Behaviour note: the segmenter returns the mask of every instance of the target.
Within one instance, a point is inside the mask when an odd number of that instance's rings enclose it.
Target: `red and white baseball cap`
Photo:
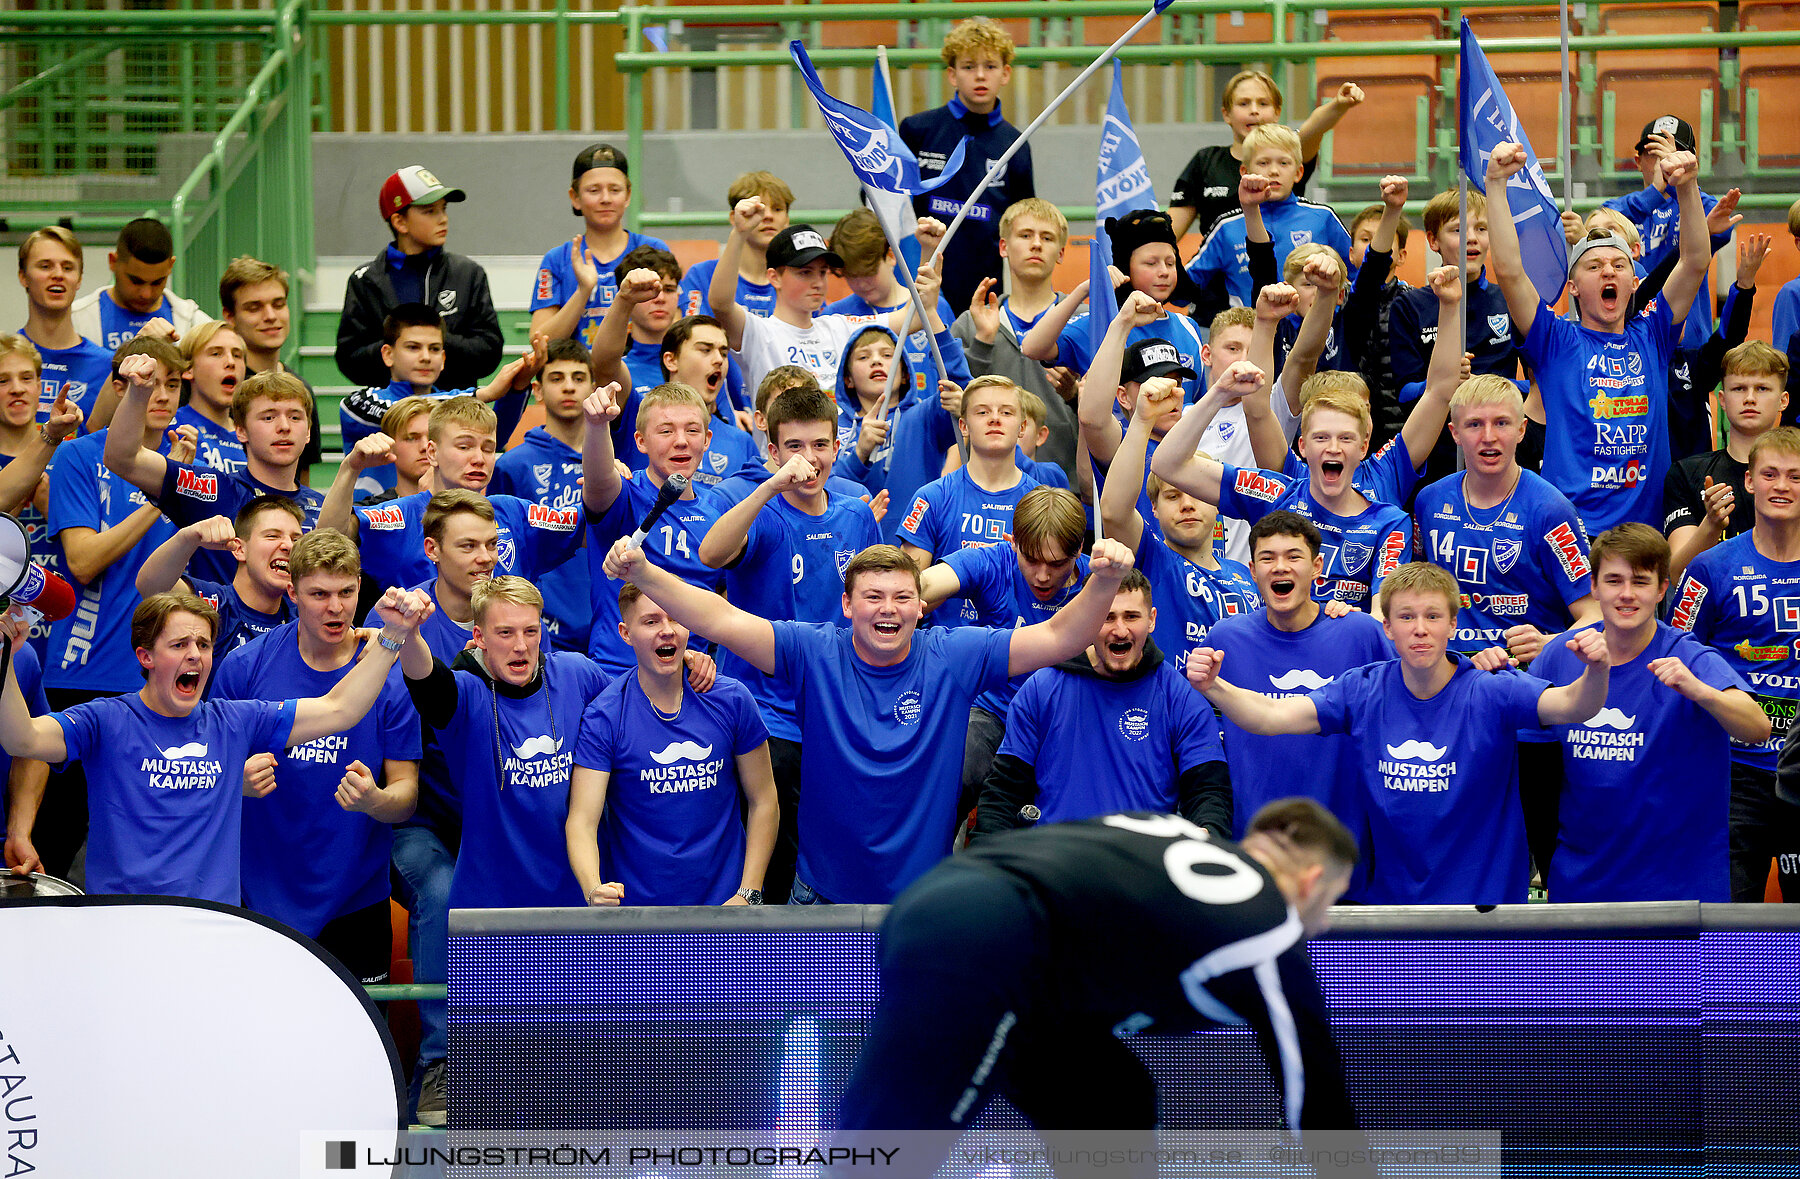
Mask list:
[[[460,202],[467,200],[464,190],[447,187],[431,172],[420,165],[403,167],[386,179],[380,191],[380,212],[384,221],[391,215],[418,204],[428,204],[441,200]]]

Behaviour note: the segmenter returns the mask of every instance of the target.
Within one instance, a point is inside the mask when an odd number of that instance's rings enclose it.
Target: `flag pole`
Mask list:
[[[1560,25],[1561,81],[1559,138],[1561,142],[1561,163],[1563,186],[1563,208],[1565,212],[1572,210],[1571,131],[1572,117],[1571,65],[1570,56],[1570,15],[1569,0],[1560,0]]]
[[[1095,73],[1104,66],[1172,0],[1160,0],[1077,76],[1058,96],[1051,101],[1006,150],[993,163],[984,177],[956,213],[932,257],[934,262],[941,259],[948,245],[974,205],[982,195],[1003,173],[1010,160],[1069,97]]]
[[[898,246],[899,235],[895,226],[890,225],[879,201],[871,199],[868,203],[881,226],[896,260],[896,264],[912,297],[912,304],[918,315],[921,328],[926,335],[930,352],[941,379],[948,379],[948,373],[927,317],[925,304],[916,282],[916,278]],[[888,378],[888,387],[877,407],[878,420],[885,414],[889,395],[895,387],[899,370],[904,362],[905,346],[911,332],[901,331],[896,340],[896,357]],[[958,430],[959,451],[966,466],[969,456],[968,441]],[[890,442],[888,462],[891,468],[893,450]],[[903,328],[910,328],[910,314]],[[865,194],[871,195],[865,185]]]

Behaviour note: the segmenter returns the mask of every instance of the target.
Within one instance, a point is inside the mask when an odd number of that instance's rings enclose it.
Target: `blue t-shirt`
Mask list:
[[[1006,544],[1011,539],[1013,513],[1019,501],[1040,484],[1022,471],[1013,487],[997,491],[987,491],[975,483],[966,466],[920,488],[908,507],[898,530],[902,541],[917,546],[940,560],[961,548]],[[890,504],[890,512],[900,505]]]
[[[645,472],[635,472],[621,483],[619,495],[603,514],[587,513],[587,557],[589,564],[592,619],[588,655],[611,677],[636,668],[636,657],[630,646],[619,635],[618,594],[624,584],[605,575],[604,560],[616,540],[634,533],[659,492]],[[709,568],[699,558],[699,543],[714,517],[699,498],[685,498],[670,506],[644,541],[645,553],[658,565],[693,585],[716,592],[723,583],[725,571]],[[696,631],[690,645],[700,650],[708,640]]]
[[[627,242],[620,254],[610,259],[590,258],[598,271],[598,280],[590,296],[588,304],[571,335],[589,347],[604,315],[617,293],[617,283],[614,271],[619,261],[633,250],[645,244],[669,252],[669,245],[661,239],[627,230]],[[575,294],[579,285],[569,261],[571,241],[562,241],[546,252],[540,264],[529,309],[534,312],[546,308],[558,310]]]
[[[513,497],[543,506],[554,512],[581,514],[582,455],[540,426],[529,430],[519,444],[498,458],[488,490],[491,495]],[[543,631],[558,650],[586,651],[589,637],[591,588],[587,559],[579,551],[558,565],[539,571],[532,579],[544,596]],[[583,530],[576,528],[577,545]]]
[[[1724,729],[1704,710],[1661,682],[1647,668],[1652,660],[1675,655],[1702,682],[1716,689],[1746,688],[1719,653],[1659,621],[1654,638],[1633,661],[1610,668],[1607,701],[1602,711],[1582,725],[1553,726],[1550,730],[1562,744],[1565,781],[1560,795],[1557,846],[1546,885],[1554,902],[1680,900],[1725,901],[1730,899],[1728,829],[1730,786],[1730,745]],[[1548,644],[1531,666],[1532,674],[1559,685],[1571,683],[1581,675],[1583,663],[1559,640]]]
[[[1148,339],[1161,339],[1174,345],[1183,364],[1197,376],[1182,379],[1183,404],[1192,404],[1207,388],[1199,376],[1204,370],[1201,361],[1202,332],[1190,316],[1172,312],[1162,320],[1131,329],[1126,346]],[[1065,366],[1079,374],[1085,374],[1092,365],[1093,353],[1089,336],[1089,313],[1084,311],[1069,322],[1058,337],[1058,352],[1054,363]]]
[[[1206,645],[1225,655],[1221,672],[1233,685],[1276,698],[1302,696],[1327,685],[1352,668],[1394,659],[1394,649],[1381,624],[1367,614],[1354,613],[1334,620],[1321,611],[1310,626],[1292,633],[1273,626],[1265,609],[1221,619],[1208,633]],[[1298,794],[1312,797],[1327,807],[1363,842],[1365,811],[1354,739],[1346,735],[1257,735],[1245,731],[1225,717],[1220,722],[1232,780],[1235,836],[1241,836],[1255,812],[1270,801]]]
[[[154,319],[161,318],[174,325],[179,320],[173,303],[166,293],[156,309],[145,314],[122,308],[114,299],[110,285],[98,293],[95,305],[99,321],[100,336],[93,342],[108,351],[109,357],[119,347],[136,337],[144,326]]]
[[[1428,559],[1449,571],[1458,581],[1462,597],[1451,650],[1469,655],[1503,642],[1506,629],[1528,624],[1547,634],[1556,634],[1570,625],[1572,604],[1591,593],[1587,534],[1571,503],[1542,477],[1522,469],[1514,493],[1494,508],[1478,509],[1467,503],[1463,489],[1464,473],[1453,474],[1422,489],[1415,502],[1416,526]]]
[[[758,452],[754,438],[736,425],[735,421],[715,417],[709,420],[710,441],[691,475],[691,479],[699,488],[716,487],[727,479],[747,470],[768,471]]]
[[[1053,593],[1049,600],[1039,600],[1021,571],[1016,550],[1010,543],[955,550],[945,555],[944,562],[959,579],[959,591],[952,597],[966,604],[958,623],[1008,631],[1046,621],[1077,595],[1088,573],[1089,557],[1078,554],[1071,579]],[[1008,716],[1013,698],[1028,676],[1011,677],[999,690],[981,693],[973,704],[1003,719]]]
[[[243,445],[232,428],[220,425],[205,417],[189,403],[178,408],[173,423],[174,427],[192,425],[197,431],[195,465],[227,472],[243,471],[247,465],[247,456]]]
[[[14,649],[12,666],[30,715],[36,717],[47,715],[51,712],[44,692],[41,660],[34,648],[27,645]],[[0,748],[0,781],[9,776],[13,757]],[[4,815],[6,808],[0,806],[0,833],[4,832]]]
[[[1529,862],[1519,788],[1515,730],[1538,724],[1537,704],[1546,685],[1516,669],[1480,673],[1461,656],[1451,656],[1456,665],[1451,679],[1431,700],[1418,700],[1404,683],[1401,662],[1389,661],[1350,670],[1308,694],[1317,711],[1321,732],[1351,734],[1357,740],[1369,834],[1369,904],[1501,904],[1527,901]]]
[[[732,897],[741,885],[746,847],[735,759],[766,744],[769,737],[754,700],[742,684],[721,675],[707,693],[697,693],[683,680],[683,702],[674,720],[664,718],[645,696],[634,670],[618,677],[586,707],[575,753],[576,765],[609,773],[599,831],[600,860],[605,878],[623,883],[626,905],[719,905]]]
[[[168,461],[157,505],[178,528],[219,515],[234,520],[244,506],[261,494],[289,499],[303,508],[305,531],[316,529],[324,494],[304,485],[292,490],[277,489],[255,479],[248,471],[228,472],[203,466]],[[190,560],[189,571],[207,580],[228,582],[236,576],[236,558],[228,551],[198,549]],[[364,566],[369,565],[365,549]]]
[[[802,749],[797,876],[830,901],[842,903],[887,903],[950,852],[971,700],[980,693],[997,689],[1007,676],[1012,632],[970,628],[916,631],[905,659],[891,667],[872,667],[855,653],[851,629],[821,624],[775,622],[776,673],[794,681],[805,739]]]
[[[451,908],[490,908],[580,906],[585,902],[568,860],[564,828],[568,812],[570,773],[584,709],[606,686],[607,678],[587,657],[571,652],[545,652],[545,679],[529,697],[515,698],[497,694],[488,680],[470,671],[454,671],[459,699],[452,723],[436,732],[447,761],[460,778],[464,825],[448,900]]]
[[[1325,510],[1310,494],[1310,480],[1226,464],[1221,479],[1219,513],[1252,524],[1273,510],[1289,510],[1312,521],[1323,537],[1324,574],[1314,582],[1313,596],[1316,601],[1339,600],[1367,611],[1386,576],[1411,556],[1412,524],[1404,509],[1374,501],[1355,517],[1343,517]]]
[[[257,752],[281,752],[294,725],[296,701],[205,700],[186,718],[165,717],[150,710],[136,693],[92,700],[53,715],[62,728],[70,760],[81,760],[86,774],[90,814],[86,866],[88,893],[183,896],[237,906],[240,902],[240,806],[244,762]]]
[[[1800,700],[1800,656],[1800,564],[1775,561],[1757,551],[1753,532],[1745,532],[1704,552],[1690,563],[1671,606],[1670,625],[1691,631],[1695,640],[1717,652],[1771,720],[1771,737],[1756,746],[1732,741],[1731,760],[1773,774]]]
[[[1261,608],[1261,600],[1247,566],[1216,555],[1219,570],[1204,569],[1146,531],[1141,534],[1135,555],[1137,567],[1151,583],[1156,622],[1153,634],[1158,648],[1177,671],[1184,671],[1187,655],[1193,649],[1206,645],[1209,632],[1223,619]]]
[[[45,666],[45,683],[49,688],[109,692],[136,692],[144,682],[130,642],[130,617],[141,600],[135,586],[136,576],[146,558],[177,531],[167,518],[157,518],[132,548],[86,585],[70,579],[78,595],[75,613],[52,626]],[[107,430],[103,430],[63,443],[51,471],[48,528],[54,535],[70,528],[86,528],[101,532],[119,524],[138,510],[152,505],[136,487],[106,468],[102,458]],[[166,453],[166,435],[160,444]]]
[[[1678,333],[1660,296],[1627,323],[1623,334],[1600,333],[1560,319],[1541,302],[1523,349],[1541,390],[1547,420],[1542,474],[1574,504],[1591,536],[1618,524],[1635,520],[1661,529],[1663,482],[1670,463],[1668,419],[1668,372]]]
[[[59,392],[66,388],[69,400],[81,408],[84,418],[84,429],[91,429],[87,422],[99,395],[111,382],[111,368],[114,351],[82,337],[76,347],[65,349],[49,349],[33,340],[42,357],[41,387],[38,415],[39,422],[46,420]],[[20,335],[30,338],[21,328]]]
[[[194,594],[210,604],[220,615],[220,624],[214,647],[214,660],[222,660],[226,655],[266,634],[290,620],[290,600],[283,596],[274,613],[266,613],[252,609],[244,602],[232,583],[220,583],[189,577],[186,581]]]
[[[242,805],[242,886],[245,905],[315,938],[331,920],[374,904],[389,896],[390,825],[338,805],[334,794],[351,763],[360,760],[381,785],[384,781],[384,760],[418,761],[421,755],[420,722],[396,664],[374,706],[354,727],[279,752],[275,768],[276,789],[263,798],[245,798]],[[332,672],[315,670],[299,655],[298,622],[289,622],[224,658],[213,679],[213,700],[260,700],[325,696],[357,665],[354,659]]]
[[[1253,306],[1254,300],[1250,276],[1245,219],[1242,210],[1219,218],[1208,231],[1205,243],[1188,267],[1188,274],[1203,291],[1224,290],[1233,306]],[[1273,244],[1278,274],[1292,250],[1304,244],[1324,244],[1335,250],[1341,258],[1348,259],[1352,241],[1334,212],[1328,207],[1290,195],[1282,200],[1261,204],[1261,216]]]
[[[81,587],[69,573],[61,545],[48,529],[48,517],[37,509],[32,498],[27,498],[12,514],[25,529],[30,544],[33,561],[67,580],[79,592]],[[30,634],[30,642],[41,654],[46,653],[51,624],[41,620],[33,624]],[[0,470],[10,465],[15,456],[0,454]]]
[[[1178,776],[1196,766],[1225,760],[1212,710],[1171,665],[1165,662],[1149,675],[1126,681],[1080,675],[1055,666],[1032,673],[1016,696],[998,754],[1015,756],[1035,767],[1041,823],[1068,822],[1121,811],[1175,812]]]
[[[1375,452],[1359,462],[1351,479],[1352,487],[1368,499],[1379,504],[1406,504],[1417,484],[1419,473],[1403,435],[1396,435]],[[1283,476],[1303,483],[1310,479],[1310,470],[1298,454],[1290,450],[1285,453]]]
[[[494,511],[498,530],[498,553],[493,575],[521,575],[533,580],[573,558],[582,544],[580,512],[573,508],[557,508],[507,495],[489,495],[488,500]],[[433,493],[423,491],[382,504],[355,506],[363,571],[383,586],[410,586],[435,577],[435,569],[424,553],[423,518]]]
[[[726,595],[734,605],[764,619],[828,624],[842,618],[843,571],[858,552],[881,541],[870,507],[857,498],[827,494],[827,508],[821,516],[807,515],[778,495],[758,513],[749,530],[744,551],[736,562],[724,570]],[[728,649],[717,652],[719,672],[742,682],[759,704],[771,735],[795,742],[801,740],[793,684],[779,676],[768,676]],[[709,498],[701,505],[708,513],[720,502]]]

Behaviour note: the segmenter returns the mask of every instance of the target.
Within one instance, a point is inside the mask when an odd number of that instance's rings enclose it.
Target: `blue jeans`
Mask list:
[[[834,903],[821,896],[814,888],[796,875],[787,903],[791,905],[828,905]]]
[[[445,983],[447,972],[447,909],[455,860],[435,831],[423,826],[405,826],[395,829],[391,861],[403,903],[409,911],[409,943],[415,982]],[[419,1069],[447,1056],[445,1002],[436,1000],[418,1002],[421,1027]]]

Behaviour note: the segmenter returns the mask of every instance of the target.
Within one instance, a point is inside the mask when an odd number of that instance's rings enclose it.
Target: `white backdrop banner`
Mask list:
[[[293,932],[225,907],[161,899],[71,898],[0,906],[0,1176],[274,1179],[324,1176],[344,1142],[394,1142],[402,1099],[397,1056],[365,995],[335,963]]]

